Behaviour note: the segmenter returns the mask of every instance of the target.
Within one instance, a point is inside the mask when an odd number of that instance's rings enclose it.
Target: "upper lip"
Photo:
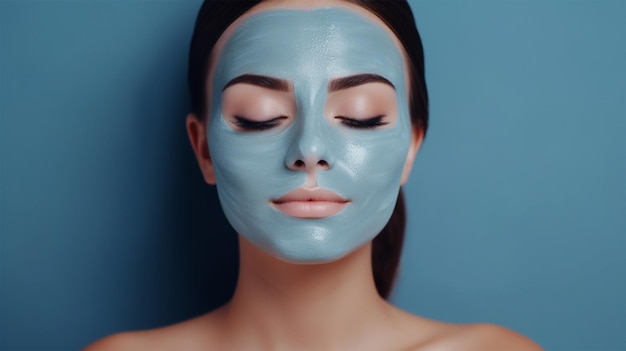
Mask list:
[[[316,201],[337,202],[341,203],[350,202],[348,200],[331,191],[327,189],[321,188],[308,189],[304,188],[298,188],[286,194],[279,198],[271,200],[272,202],[280,204],[280,203],[293,202]]]

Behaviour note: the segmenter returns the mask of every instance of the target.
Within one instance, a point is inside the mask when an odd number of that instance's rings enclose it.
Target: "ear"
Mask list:
[[[423,129],[413,128],[411,135],[411,140],[405,163],[403,170],[401,181],[401,185],[404,185],[408,179],[413,165],[414,160],[420,148],[424,138],[424,133]]]
[[[201,171],[206,182],[213,185],[216,183],[215,178],[214,169],[208,147],[207,136],[207,130],[205,122],[200,120],[195,114],[191,113],[187,115],[186,124],[188,134],[191,145],[193,149]]]

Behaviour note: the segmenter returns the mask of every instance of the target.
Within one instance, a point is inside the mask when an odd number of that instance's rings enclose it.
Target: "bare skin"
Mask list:
[[[371,242],[338,260],[322,264],[292,264],[271,256],[240,237],[240,269],[238,283],[232,300],[217,310],[183,322],[157,329],[116,334],[100,340],[88,346],[84,351],[201,350],[238,350],[279,351],[286,350],[432,351],[503,351],[537,351],[542,349],[528,338],[505,328],[488,324],[459,325],[439,322],[412,315],[393,306],[377,294],[371,267]],[[366,15],[391,33],[377,17],[356,5],[339,0],[269,0],[258,5],[235,22],[223,35],[216,45],[214,55],[219,55],[221,47],[232,31],[243,19],[255,13],[274,8],[311,8],[323,6],[341,6]],[[207,142],[205,121],[190,113],[186,121],[190,140],[206,182],[214,185],[216,181]],[[420,131],[415,131],[403,174],[402,183],[406,181],[423,136]]]
[[[484,324],[458,325],[439,322],[412,315],[398,309],[378,296],[370,269],[370,243],[338,261],[321,265],[294,265],[280,261],[241,239],[241,264],[238,285],[233,299],[226,305],[212,312],[184,322],[162,328],[144,331],[117,334],[101,340],[87,347],[84,351],[121,350],[269,350],[275,351],[288,350],[411,350],[415,351],[504,350],[542,350],[535,343],[521,335],[501,327]]]

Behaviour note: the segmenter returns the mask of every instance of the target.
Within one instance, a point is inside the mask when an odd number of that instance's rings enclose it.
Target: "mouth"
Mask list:
[[[271,200],[273,207],[285,214],[289,216],[299,218],[318,219],[332,216],[338,213],[348,205],[350,201],[329,190],[321,188],[308,189],[302,188],[298,188],[277,199]]]

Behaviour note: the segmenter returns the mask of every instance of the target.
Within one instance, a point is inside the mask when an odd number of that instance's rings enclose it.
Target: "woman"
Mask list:
[[[117,334],[90,345],[87,350],[497,350],[540,350],[533,342],[509,330],[491,325],[455,325],[429,320],[403,312],[385,301],[395,274],[404,228],[404,214],[400,187],[406,181],[427,127],[428,113],[421,44],[406,1],[270,0],[245,2],[207,1],[199,13],[190,54],[190,82],[193,112],[186,118],[190,140],[206,182],[216,185],[224,213],[239,234],[240,270],[236,290],[231,301],[221,308],[191,320],[155,330]]]

